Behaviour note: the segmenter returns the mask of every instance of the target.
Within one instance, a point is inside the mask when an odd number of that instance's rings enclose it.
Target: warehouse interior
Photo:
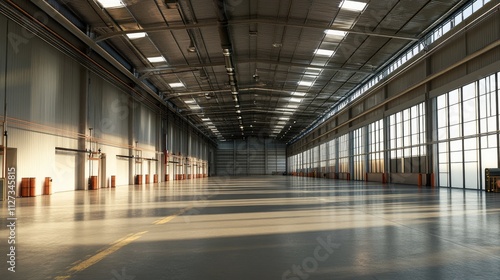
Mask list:
[[[500,189],[500,2],[496,0],[388,0],[266,0],[83,0],[0,1],[0,118],[2,122],[0,200],[5,227],[1,229],[2,268],[14,279],[493,279],[498,277]]]

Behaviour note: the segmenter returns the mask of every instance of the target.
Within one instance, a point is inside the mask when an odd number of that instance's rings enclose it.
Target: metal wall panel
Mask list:
[[[5,85],[6,81],[5,79],[5,75],[0,75],[0,118],[3,119],[4,113],[4,109]],[[1,74],[6,68],[7,61],[6,60],[7,56],[5,55],[7,52],[8,44],[0,44],[0,69],[2,69]],[[9,21],[2,15],[0,15],[0,38],[7,38],[8,30],[8,23]]]
[[[232,175],[270,175],[277,172],[284,172],[286,169],[286,144],[276,144],[272,139],[263,139],[252,138],[245,140],[239,140],[222,142],[217,149],[217,176]]]
[[[157,174],[160,166],[157,161],[145,161],[142,165],[134,166],[129,159],[119,159],[116,155],[127,155],[131,153],[130,146],[136,139],[144,157],[157,159],[158,153],[162,151],[160,134],[161,124],[158,113],[139,103],[132,104],[129,100],[129,95],[111,84],[104,78],[91,73],[86,81],[82,79],[84,69],[80,63],[63,54],[35,36],[28,33],[21,27],[0,15],[0,68],[3,73],[0,78],[1,110],[3,116],[3,100],[7,91],[7,107],[9,140],[8,147],[17,148],[19,186],[22,177],[35,177],[37,182],[36,195],[42,194],[44,179],[50,176],[53,180],[53,192],[81,189],[87,189],[76,179],[98,174],[98,161],[79,161],[82,155],[73,151],[59,151],[56,147],[79,149],[82,137],[91,135],[88,129],[79,134],[81,127],[92,128],[92,139],[96,144],[90,145],[88,137],[85,142],[85,149],[100,150],[106,155],[105,163],[99,172],[106,171],[101,181],[101,187],[107,187],[111,175],[115,175],[117,185],[130,184],[130,169],[146,174]],[[181,142],[187,138],[185,124],[167,129],[170,139],[167,144],[176,149],[172,140],[179,135],[177,145],[187,151],[187,146]],[[208,143],[200,136],[194,142],[204,160],[208,160]],[[12,44],[7,36],[19,36],[25,39],[19,44]],[[86,123],[80,124],[81,119],[86,119]]]
[[[471,27],[467,34],[467,51],[469,55],[493,43],[499,39],[500,33],[500,18],[497,14],[497,16],[490,17],[483,21],[480,25]]]

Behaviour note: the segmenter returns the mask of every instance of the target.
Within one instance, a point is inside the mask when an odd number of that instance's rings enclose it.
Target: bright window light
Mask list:
[[[311,86],[315,83],[312,81],[301,81],[297,84],[300,86]]]
[[[298,98],[293,98],[293,97],[289,99],[290,102],[294,102],[299,103],[304,99]]]
[[[289,104],[288,103],[287,108],[295,108],[295,109],[299,107],[299,105],[295,104]]]
[[[172,88],[177,88],[184,87],[184,84],[181,82],[177,82],[179,83],[169,83],[169,86]]]
[[[105,8],[116,8],[123,7],[125,6],[122,1],[118,0],[98,0],[98,1],[104,9]]]
[[[306,93],[300,92],[292,92],[291,95],[294,96],[302,96],[300,97],[306,96]]]
[[[187,104],[196,104],[196,101],[194,100],[185,100],[184,102]]]
[[[129,33],[125,35],[130,39],[135,39],[142,38],[146,36],[146,33],[144,32],[139,32],[135,33]]]
[[[202,121],[206,122],[210,122],[210,119],[208,118],[201,118]]]
[[[156,57],[149,57],[147,58],[149,62],[153,63],[164,62],[166,61],[164,57],[162,56],[158,56]]]
[[[333,56],[335,52],[335,51],[328,50],[322,49],[317,49],[315,52],[316,55],[325,56]]]
[[[327,29],[329,30],[325,30],[325,34],[327,35],[339,37],[345,37],[347,33],[348,32],[336,30]]]
[[[340,5],[339,7],[343,8],[344,9],[353,11],[360,12],[364,10],[366,6],[366,3],[355,1],[344,0]]]
[[[280,117],[279,120],[287,121],[291,119],[288,117]]]
[[[322,69],[309,67],[307,68],[306,69],[305,74],[317,76],[321,73]]]

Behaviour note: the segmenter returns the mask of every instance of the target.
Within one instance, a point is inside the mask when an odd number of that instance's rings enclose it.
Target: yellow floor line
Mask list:
[[[170,216],[168,216],[164,218],[157,220],[154,222],[152,223],[155,225],[161,225],[169,222],[175,218],[193,208],[194,207],[191,206],[184,208],[180,210],[174,214]]]
[[[59,276],[54,279],[58,280],[62,280],[69,279],[73,273],[82,271],[95,264],[111,254],[115,252],[139,238],[148,231],[144,231],[138,233],[132,234],[112,243],[109,247],[101,251],[87,259],[77,264],[71,268],[67,271],[67,275],[63,276]]]

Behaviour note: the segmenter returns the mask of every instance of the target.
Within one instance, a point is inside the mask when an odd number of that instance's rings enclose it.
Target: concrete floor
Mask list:
[[[31,198],[18,198],[16,212],[16,273],[8,272],[6,263],[9,250],[6,237],[10,234],[6,225],[0,231],[1,279],[103,279],[107,280],[172,279],[229,279],[233,280],[280,279],[287,280],[322,279],[500,279],[500,195],[473,191],[419,188],[412,186],[379,185],[371,183],[279,176],[256,176],[252,177],[198,179],[140,186],[122,186],[115,189],[69,192]],[[4,202],[0,218],[7,224],[7,210]]]

